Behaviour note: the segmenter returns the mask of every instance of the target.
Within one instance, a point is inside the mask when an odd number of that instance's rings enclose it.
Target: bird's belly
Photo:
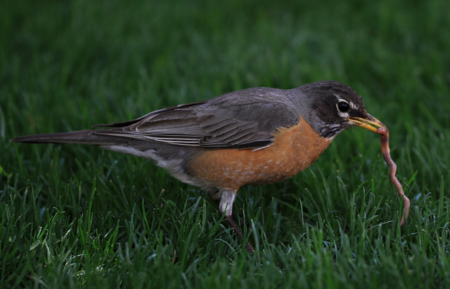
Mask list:
[[[312,164],[327,147],[330,143],[331,139],[322,138],[302,119],[299,124],[290,128],[282,128],[275,136],[273,144],[267,148],[255,151],[248,149],[224,149],[204,151],[192,159],[187,166],[191,175],[204,181],[210,186],[218,188],[237,189],[242,186],[248,184],[261,184],[278,182],[290,177],[305,169]]]

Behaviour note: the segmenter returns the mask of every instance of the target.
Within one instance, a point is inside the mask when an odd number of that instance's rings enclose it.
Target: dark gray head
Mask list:
[[[290,91],[290,99],[299,109],[300,113],[316,132],[321,136],[327,138],[333,138],[339,133],[348,128],[356,125],[362,120],[372,121],[374,119],[366,111],[362,98],[351,88],[337,81],[322,81],[304,85]]]

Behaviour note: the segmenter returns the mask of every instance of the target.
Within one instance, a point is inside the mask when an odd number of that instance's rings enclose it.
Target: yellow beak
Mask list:
[[[377,119],[370,115],[369,114],[367,118],[353,117],[348,118],[349,122],[354,125],[357,126],[364,128],[373,132],[378,133],[378,128],[383,128],[387,131],[388,131],[387,127],[381,122]]]

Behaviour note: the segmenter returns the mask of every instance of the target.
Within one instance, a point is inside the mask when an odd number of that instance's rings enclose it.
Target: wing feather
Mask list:
[[[201,102],[182,105],[155,111],[135,120],[107,125],[100,125],[104,127],[112,127],[108,130],[93,131],[98,134],[124,137],[183,146],[190,146],[208,148],[262,148],[271,144],[275,132],[282,127],[287,127],[297,124],[300,120],[300,116],[294,105],[286,100],[283,96],[283,90],[264,88],[252,88],[223,95],[206,102]]]

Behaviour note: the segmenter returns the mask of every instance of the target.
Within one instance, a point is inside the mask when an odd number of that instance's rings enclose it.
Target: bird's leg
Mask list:
[[[217,189],[210,189],[206,191],[209,197],[210,197],[210,201],[216,205],[219,206],[221,198],[221,191]],[[244,227],[244,223],[243,219],[240,219],[239,221],[239,225]],[[236,219],[236,216],[233,212],[232,215],[231,215],[233,219]]]
[[[231,226],[233,227],[234,231],[238,234],[241,239],[243,239],[243,234],[241,230],[234,220],[232,214],[232,208],[235,198],[237,190],[222,190],[221,195],[219,207],[219,211],[224,214],[226,219]],[[254,253],[254,248],[249,244],[251,243],[247,242],[246,247],[247,251],[251,253]]]

